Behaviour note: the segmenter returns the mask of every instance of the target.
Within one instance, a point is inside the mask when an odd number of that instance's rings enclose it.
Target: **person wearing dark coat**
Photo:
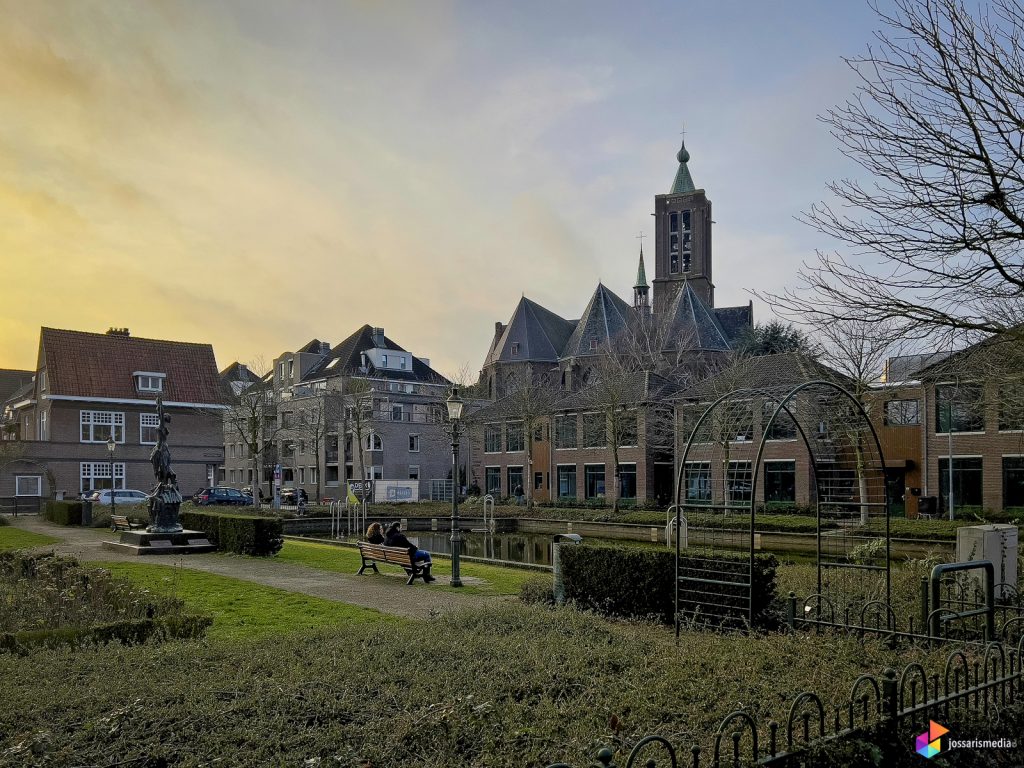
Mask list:
[[[386,540],[383,533],[383,528],[381,524],[375,522],[368,527],[366,534],[366,542],[374,544],[384,544]]]
[[[431,557],[429,552],[420,549],[409,541],[401,532],[400,523],[396,521],[389,526],[387,533],[385,544],[390,547],[402,547],[408,549],[414,562],[421,562],[425,563],[425,568],[423,574],[424,581],[428,583],[437,580],[430,574],[431,566]]]

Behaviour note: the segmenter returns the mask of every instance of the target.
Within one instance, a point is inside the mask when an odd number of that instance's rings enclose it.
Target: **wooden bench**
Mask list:
[[[116,515],[112,515],[111,531],[124,530],[132,531],[133,530],[143,528],[143,524],[131,522],[127,516],[114,514]]]
[[[377,562],[397,565],[403,568],[409,576],[407,584],[411,585],[417,577],[422,578],[430,564],[423,562],[415,562],[412,558],[412,553],[404,547],[390,547],[380,544],[358,541],[357,545],[362,559],[362,564],[356,575],[362,575],[367,568],[371,568],[378,574]]]

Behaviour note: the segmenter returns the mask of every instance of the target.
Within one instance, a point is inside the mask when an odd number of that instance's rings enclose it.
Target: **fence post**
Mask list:
[[[881,686],[881,728],[884,733],[891,734],[897,730],[898,708],[899,704],[898,697],[898,684],[895,670],[888,668],[883,672]]]
[[[787,624],[791,630],[795,629],[796,609],[797,598],[795,592],[791,591],[788,596],[787,605]]]
[[[928,625],[929,605],[929,598],[928,581],[927,577],[922,576],[920,582],[920,592],[921,630],[926,635],[930,633],[930,629]]]

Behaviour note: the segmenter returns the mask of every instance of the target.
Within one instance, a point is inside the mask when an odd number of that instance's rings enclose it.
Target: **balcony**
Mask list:
[[[390,422],[400,422],[422,424],[434,424],[443,422],[439,412],[429,413],[418,413],[406,411],[378,410],[373,412],[373,419],[377,421]]]

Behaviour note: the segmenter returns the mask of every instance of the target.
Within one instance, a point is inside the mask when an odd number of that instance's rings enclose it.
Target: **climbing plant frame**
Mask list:
[[[771,513],[776,505],[800,509],[815,519],[817,592],[804,600],[802,610],[816,617],[848,615],[886,628],[892,624],[890,562],[889,501],[885,479],[885,461],[876,431],[863,404],[847,390],[831,381],[817,380],[784,387],[739,389],[723,394],[704,409],[694,425],[678,465],[675,502],[688,527],[688,546],[701,549],[701,560],[690,559],[680,537],[676,537],[676,629],[688,621],[726,626],[752,626],[756,607],[752,601],[755,554],[760,547],[757,516]]]

